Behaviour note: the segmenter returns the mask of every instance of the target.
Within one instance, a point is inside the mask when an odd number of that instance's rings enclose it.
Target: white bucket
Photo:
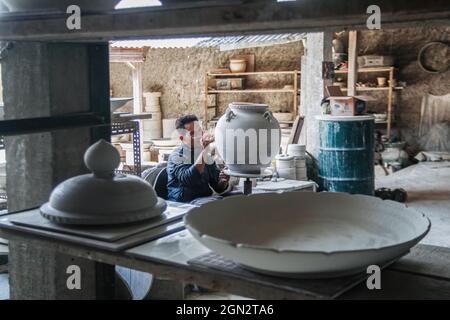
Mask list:
[[[305,157],[306,147],[305,145],[295,144],[289,144],[287,148],[287,154],[293,156],[297,158],[303,159]]]
[[[163,138],[168,138],[172,139],[175,131],[176,129],[175,124],[177,119],[176,118],[173,118],[169,119],[164,119],[162,120],[163,130]]]
[[[280,178],[283,178],[292,180],[296,180],[296,169],[294,168],[277,168],[277,171]]]
[[[277,169],[294,168],[294,157],[286,155],[277,155],[276,158],[276,165]]]

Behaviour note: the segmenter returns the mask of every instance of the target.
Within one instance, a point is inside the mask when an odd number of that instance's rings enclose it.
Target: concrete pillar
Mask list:
[[[16,119],[48,116],[87,111],[90,109],[89,67],[89,56],[87,46],[82,44],[15,43],[12,49],[8,51],[2,62],[2,68],[3,90],[5,110],[5,119]],[[47,201],[51,191],[56,184],[70,177],[86,171],[82,158],[84,151],[90,144],[90,130],[85,128],[33,134],[6,138],[7,182],[8,207],[10,212],[38,206]]]
[[[332,32],[316,32],[307,34],[305,46],[305,54],[302,58],[301,79],[301,114],[305,117],[305,121],[300,140],[301,142],[306,144],[307,150],[316,160],[319,152],[319,123],[314,117],[321,114],[321,109],[320,105],[325,93],[325,86],[331,84],[331,80],[326,80],[322,78],[322,61],[332,61],[332,44],[333,36]]]

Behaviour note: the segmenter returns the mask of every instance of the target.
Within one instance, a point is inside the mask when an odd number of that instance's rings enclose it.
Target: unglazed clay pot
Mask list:
[[[10,9],[11,12],[16,11],[54,10],[59,10],[65,12],[70,5],[78,5],[82,11],[106,11],[113,10],[120,0],[94,0],[96,1],[88,0],[2,0],[6,6]]]
[[[268,105],[237,102],[230,104],[228,109],[218,122],[215,131],[215,137],[217,149],[231,173],[248,174],[259,174],[268,166],[279,151],[280,146],[281,134],[280,125],[268,109]]]
[[[230,59],[230,69],[232,73],[241,73],[246,71],[247,63],[245,59]]]

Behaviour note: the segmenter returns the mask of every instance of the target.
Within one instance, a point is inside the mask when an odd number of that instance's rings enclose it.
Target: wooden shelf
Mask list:
[[[254,72],[232,73],[205,73],[205,83],[204,92],[205,96],[204,115],[204,119],[208,119],[208,109],[217,108],[217,105],[213,106],[208,104],[208,95],[213,94],[235,94],[258,93],[262,94],[269,93],[287,93],[293,95],[293,104],[292,111],[295,118],[298,113],[298,104],[299,98],[298,96],[300,91],[299,86],[299,75],[302,73],[296,69],[291,71],[264,71]],[[293,89],[275,88],[247,89],[240,89],[222,90],[210,89],[209,84],[209,80],[218,77],[250,76],[254,75],[285,75],[292,77]],[[209,123],[215,123],[211,120],[205,120],[206,128]],[[293,121],[280,122],[285,123],[293,124]],[[217,116],[217,109],[216,114]]]
[[[235,90],[231,89],[233,90],[208,90],[209,95],[210,94],[217,93],[291,93],[291,94],[295,92],[294,90],[290,89],[249,89]]]
[[[356,90],[359,91],[389,91],[389,87],[356,87]],[[402,90],[405,88],[401,87],[394,87],[393,90]],[[346,91],[349,89],[345,88],[341,88],[341,91]]]
[[[394,70],[394,67],[373,67],[371,68],[362,68],[358,69],[357,73],[370,73],[385,72],[389,72]],[[348,72],[348,70],[334,70],[334,73],[337,74],[347,74]]]
[[[290,75],[295,73],[299,74],[302,72],[298,71],[261,71],[259,72],[253,72],[233,73],[209,73],[206,75],[211,76],[242,76],[261,75],[280,74],[286,74]]]

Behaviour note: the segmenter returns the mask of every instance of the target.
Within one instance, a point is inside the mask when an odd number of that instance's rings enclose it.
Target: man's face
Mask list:
[[[190,148],[198,146],[201,146],[201,139],[203,135],[203,130],[199,124],[198,121],[194,121],[189,123],[184,126],[185,130],[183,135],[180,136],[181,141],[190,147]]]

